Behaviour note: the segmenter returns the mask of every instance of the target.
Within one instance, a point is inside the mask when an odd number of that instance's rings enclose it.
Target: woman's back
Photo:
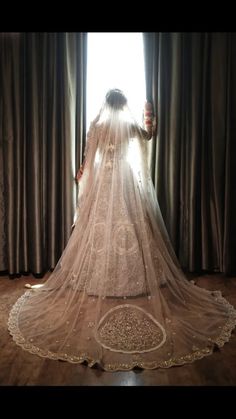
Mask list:
[[[78,363],[85,361],[91,366],[98,362],[106,371],[128,370],[138,366],[142,368],[165,368],[190,362],[212,353],[215,344],[222,346],[229,338],[230,333],[236,323],[236,310],[218,293],[205,290],[189,283],[180,268],[167,234],[146,162],[145,140],[142,131],[125,110],[126,99],[120,91],[111,91],[106,98],[106,105],[90,127],[86,149],[86,161],[79,187],[82,198],[80,212],[72,234],[56,267],[44,286],[36,291],[29,291],[18,300],[12,310],[9,319],[9,329],[15,341],[26,350],[44,357]]]

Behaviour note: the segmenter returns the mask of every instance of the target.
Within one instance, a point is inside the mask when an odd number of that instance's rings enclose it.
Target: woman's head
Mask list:
[[[112,89],[108,91],[105,98],[106,100],[106,104],[110,107],[117,110],[122,110],[127,103],[127,99],[122,91],[118,89]]]

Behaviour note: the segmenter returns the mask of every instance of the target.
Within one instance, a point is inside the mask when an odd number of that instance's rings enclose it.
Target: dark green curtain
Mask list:
[[[236,246],[236,173],[234,169],[236,154],[236,33],[144,33],[144,40],[147,98],[152,101],[158,118],[158,137],[153,141],[151,153],[152,161],[151,167],[153,180],[164,219],[177,255],[183,267],[191,271],[218,271],[233,275],[236,271],[236,260],[235,256]]]
[[[22,272],[30,272],[40,274],[55,266],[70,236],[77,195],[75,175],[82,160],[82,155],[85,142],[85,106],[86,84],[86,33],[1,33],[0,38],[0,52],[1,56],[0,81],[1,94],[0,99],[1,132],[0,159],[1,168],[0,175],[1,224],[0,233],[0,271],[4,270],[12,274],[18,274]]]

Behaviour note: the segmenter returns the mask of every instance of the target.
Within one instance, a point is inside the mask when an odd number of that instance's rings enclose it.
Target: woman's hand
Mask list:
[[[151,103],[147,101],[144,106],[144,126],[146,131],[153,136],[156,134],[157,124],[156,117],[154,117],[153,112],[153,108]]]
[[[148,132],[152,130],[153,120],[153,113],[152,104],[149,102],[145,102],[144,109],[144,126],[145,128]]]
[[[84,166],[84,162],[80,167],[80,168],[76,176],[75,180],[78,182],[79,182],[83,174]]]

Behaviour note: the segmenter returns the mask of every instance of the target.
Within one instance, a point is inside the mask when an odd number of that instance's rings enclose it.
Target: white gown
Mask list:
[[[222,296],[220,292],[211,292],[191,284],[185,277],[179,265],[166,231],[147,164],[147,142],[138,126],[127,112],[115,111],[111,113],[104,109],[99,120],[91,124],[87,140],[85,169],[80,183],[78,214],[74,230],[56,267],[43,287],[39,289],[27,291],[14,305],[9,316],[9,330],[15,342],[25,350],[43,357],[65,360],[72,363],[88,362],[89,367],[97,363],[106,371],[129,370],[137,366],[146,369],[165,368],[190,362],[211,354],[215,345],[221,346],[229,340],[231,332],[236,323],[236,311]]]

